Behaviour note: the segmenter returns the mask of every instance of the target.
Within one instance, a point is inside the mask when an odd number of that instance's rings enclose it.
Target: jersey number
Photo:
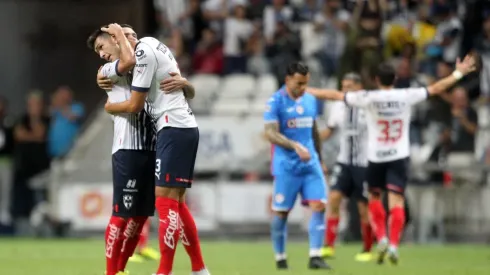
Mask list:
[[[378,136],[378,141],[385,143],[395,142],[399,140],[402,136],[403,132],[403,121],[399,119],[394,119],[396,120],[378,120],[377,123],[381,128],[381,134],[382,135]]]

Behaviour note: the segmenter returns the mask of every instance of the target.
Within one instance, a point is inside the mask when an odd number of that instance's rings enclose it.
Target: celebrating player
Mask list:
[[[367,201],[367,187],[365,181],[365,175],[367,164],[367,140],[365,137],[367,131],[364,110],[360,108],[347,106],[342,102],[336,102],[332,107],[328,121],[328,128],[320,133],[322,140],[328,140],[337,129],[340,133],[340,151],[337,159],[337,163],[333,169],[333,175],[331,183],[331,189],[328,196],[327,219],[327,223],[325,235],[325,245],[321,252],[323,257],[333,257],[335,252],[334,247],[339,221],[339,209],[341,201],[343,197],[353,198],[357,201],[361,223],[361,230],[364,244],[363,251],[355,256],[355,260],[364,262],[371,260],[371,249],[374,237],[372,233],[368,218]],[[359,75],[355,73],[349,73],[344,76],[341,83],[343,92],[354,91],[358,91],[362,89],[361,79]]]
[[[387,253],[391,262],[396,264],[399,258],[398,247],[405,220],[404,203],[404,192],[407,184],[409,164],[409,127],[411,112],[411,106],[424,100],[429,96],[440,94],[455,84],[462,78],[476,69],[476,63],[474,56],[468,55],[463,61],[457,60],[455,71],[449,76],[425,88],[394,89],[393,85],[396,77],[394,68],[387,64],[380,64],[375,78],[379,90],[342,93],[337,91],[314,89],[310,90],[315,96],[325,99],[344,100],[348,106],[364,107],[368,129],[368,167],[366,173],[366,178],[369,188],[369,213],[371,217],[371,224],[378,242],[378,263],[382,264]],[[381,201],[381,194],[383,190],[388,190],[388,203],[390,212],[389,227],[389,239],[386,232],[386,214]]]
[[[320,139],[315,120],[318,114],[317,109],[317,102],[314,96],[305,93],[309,78],[309,72],[308,67],[300,63],[292,63],[287,68],[287,75],[285,79],[285,85],[271,97],[267,103],[267,109],[264,114],[265,126],[265,134],[267,138],[273,145],[272,168],[272,174],[275,178],[274,182],[272,207],[274,214],[271,226],[271,233],[277,268],[282,269],[288,269],[285,248],[286,242],[288,213],[294,206],[298,192],[302,195],[303,200],[307,201],[312,211],[309,227],[310,258],[309,263],[309,269],[331,269],[320,256],[324,232],[324,213],[327,193],[324,175],[322,169],[320,155]]]
[[[156,206],[160,219],[159,236],[161,257],[157,275],[171,275],[175,251],[180,237],[191,259],[193,275],[204,275],[209,274],[203,261],[195,222],[184,200],[185,189],[191,187],[199,137],[197,123],[181,89],[175,87],[175,81],[170,81],[165,84],[165,80],[173,78],[171,72],[179,72],[178,65],[169,48],[155,38],[146,37],[139,40],[130,40],[131,45],[135,48],[136,63],[134,67],[130,98],[126,101],[118,103],[107,102],[105,106],[106,111],[110,113],[134,113],[139,112],[145,108],[156,124],[157,131],[156,152],[156,166],[154,172],[156,184]],[[118,24],[112,24],[103,30],[114,36],[117,31]],[[163,79],[165,89],[160,89],[159,84]],[[171,93],[175,89],[180,91]]]
[[[123,274],[129,257],[134,253],[141,231],[148,217],[153,215],[155,198],[154,191],[154,177],[153,179],[155,156],[155,135],[154,126],[147,112],[143,111],[133,114],[117,114],[113,115],[114,125],[114,133],[112,153],[113,175],[113,212],[105,234],[106,246],[106,275]],[[121,102],[127,100],[130,96],[128,80],[120,72],[130,69],[136,62],[133,49],[127,38],[134,39],[136,34],[128,24],[114,32],[114,37],[100,30],[95,31],[89,38],[87,42],[89,48],[93,50],[108,62],[98,72],[115,83],[108,92],[108,101],[113,102]],[[119,60],[120,56],[125,58]]]

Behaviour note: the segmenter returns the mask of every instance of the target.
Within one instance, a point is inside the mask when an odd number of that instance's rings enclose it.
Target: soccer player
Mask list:
[[[163,85],[169,89],[160,90],[160,81],[172,78],[171,72],[179,72],[178,65],[169,48],[155,38],[146,37],[139,40],[130,40],[131,44],[135,50],[136,62],[132,75],[131,94],[130,98],[124,102],[116,103],[107,102],[105,106],[106,111],[110,113],[136,113],[141,111],[145,108],[155,123],[157,132],[156,151],[156,164],[154,172],[156,184],[155,192],[156,196],[156,206],[159,217],[159,237],[161,257],[157,275],[171,275],[175,251],[180,237],[191,259],[192,265],[192,275],[204,275],[209,274],[203,261],[195,222],[184,200],[185,191],[192,185],[194,167],[199,139],[199,133],[196,120],[189,106],[182,90],[171,93],[167,93],[175,88],[172,81]],[[115,24],[111,24],[105,31],[115,36]]]
[[[335,252],[334,248],[339,221],[339,208],[343,197],[353,198],[357,201],[361,224],[361,230],[364,246],[362,252],[356,255],[355,260],[363,262],[370,261],[372,257],[370,253],[374,237],[372,233],[368,218],[367,203],[367,184],[365,181],[365,176],[367,164],[367,140],[365,137],[367,133],[367,128],[364,110],[360,108],[347,106],[344,102],[334,102],[331,110],[331,114],[327,122],[328,128],[320,133],[322,140],[328,140],[336,130],[340,132],[340,149],[336,164],[333,170],[333,175],[331,181],[331,185],[328,197],[327,216],[327,222],[324,247],[322,250],[322,257],[333,257]],[[343,92],[353,92],[362,90],[361,77],[355,73],[348,73],[343,78],[341,83]]]
[[[154,191],[154,177],[153,179],[155,156],[155,134],[154,127],[148,114],[144,110],[134,114],[117,114],[113,115],[114,127],[114,133],[112,153],[113,187],[113,212],[108,225],[105,236],[106,244],[106,275],[123,274],[129,257],[133,254],[139,239],[139,235],[148,217],[153,215],[155,198]],[[121,102],[130,97],[130,92],[127,78],[119,72],[125,71],[132,67],[136,62],[133,49],[126,37],[134,38],[135,34],[130,26],[124,24],[124,28],[119,28],[113,37],[100,30],[95,31],[89,38],[87,42],[88,47],[108,61],[98,72],[115,83],[108,92],[108,102]],[[112,43],[102,46],[101,40],[112,41]],[[105,55],[103,51],[111,51],[111,55]],[[123,56],[127,57],[122,62],[119,58]]]
[[[152,248],[153,247],[148,246],[148,241],[150,233],[150,220],[149,218],[143,227],[143,228],[141,232],[138,244],[134,253],[129,259],[130,262],[141,263],[145,261],[146,259],[153,260],[157,260],[161,257],[160,256],[159,252]]]
[[[287,68],[287,75],[285,79],[285,85],[270,98],[267,103],[267,108],[264,114],[266,137],[273,146],[272,165],[272,173],[274,177],[273,198],[272,208],[274,212],[271,227],[271,235],[276,261],[277,269],[288,269],[285,247],[286,243],[288,213],[294,205],[298,194],[302,196],[303,200],[307,201],[312,211],[309,227],[310,260],[308,265],[309,269],[331,269],[320,256],[325,228],[324,221],[324,214],[326,199],[326,184],[322,168],[320,154],[320,139],[315,120],[318,114],[317,107],[317,101],[314,96],[305,92],[310,77],[308,67],[300,63],[292,63]]]
[[[394,89],[393,85],[396,77],[394,68],[388,64],[380,64],[375,78],[379,90],[343,93],[336,91],[315,89],[311,89],[312,93],[319,98],[325,99],[342,100],[349,106],[364,108],[368,129],[368,166],[366,174],[369,190],[369,202],[368,207],[371,220],[371,224],[378,242],[378,263],[382,264],[387,253],[390,261],[395,264],[399,261],[398,248],[405,221],[404,200],[404,192],[407,184],[409,164],[409,127],[411,112],[411,106],[424,100],[429,96],[438,95],[454,85],[466,75],[476,70],[476,64],[474,56],[468,55],[463,61],[457,60],[455,70],[451,75],[444,78],[425,88]],[[386,215],[380,196],[385,189],[388,193],[389,216],[389,237],[386,231]]]

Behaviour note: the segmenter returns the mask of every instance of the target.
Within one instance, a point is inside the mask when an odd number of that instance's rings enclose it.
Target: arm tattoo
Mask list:
[[[315,148],[316,151],[321,162],[322,160],[321,151],[322,145],[320,133],[318,129],[316,121],[315,121],[313,125],[312,132],[313,130],[313,136]]]
[[[278,124],[274,122],[275,123],[269,123],[265,124],[265,135],[269,141],[273,144],[278,145],[287,149],[294,149],[294,142],[291,140],[287,138],[282,134],[279,131],[279,126]]]

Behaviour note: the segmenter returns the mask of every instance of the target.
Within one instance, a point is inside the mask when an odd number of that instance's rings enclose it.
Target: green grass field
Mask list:
[[[206,242],[202,244],[206,262],[213,275],[268,275],[281,274],[308,275],[312,274],[367,275],[484,275],[490,274],[490,246],[467,245],[455,246],[416,246],[406,245],[401,248],[401,263],[395,267],[388,264],[381,266],[371,263],[362,264],[353,261],[353,257],[359,249],[359,245],[340,246],[337,250],[337,258],[328,262],[336,269],[332,271],[310,271],[306,270],[307,256],[307,245],[302,243],[290,243],[288,248],[290,271],[284,272],[275,271],[270,243],[266,242]],[[102,275],[104,267],[103,241],[90,239],[82,240],[26,240],[0,239],[0,275]],[[174,268],[174,275],[190,275],[190,264],[183,248],[179,247]],[[156,271],[157,262],[148,262],[141,264],[134,264],[130,263],[128,267],[132,275],[149,275]]]

